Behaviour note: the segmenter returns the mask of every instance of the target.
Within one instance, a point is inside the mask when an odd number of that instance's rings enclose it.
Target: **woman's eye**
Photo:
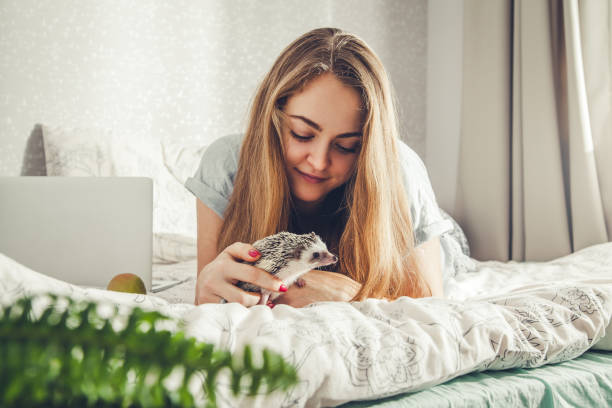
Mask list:
[[[344,147],[338,144],[336,146],[341,153],[346,154],[354,153],[357,151],[358,147],[358,146],[351,148]]]
[[[294,131],[290,130],[291,135],[296,139],[299,141],[307,141],[313,138],[311,137],[313,136],[304,136],[296,134]]]
[[[350,147],[345,147],[339,144],[335,144],[335,147],[340,153],[345,154],[349,154],[356,153],[359,148],[359,144],[353,147],[349,148]],[[315,136],[303,136],[296,133],[292,130],[290,130],[290,134],[299,142],[307,142],[311,140]]]

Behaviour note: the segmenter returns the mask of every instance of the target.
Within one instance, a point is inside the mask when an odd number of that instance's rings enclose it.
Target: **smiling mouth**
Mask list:
[[[320,183],[328,179],[325,178],[321,178],[309,175],[300,171],[300,170],[296,168],[295,170],[307,181],[311,183]]]

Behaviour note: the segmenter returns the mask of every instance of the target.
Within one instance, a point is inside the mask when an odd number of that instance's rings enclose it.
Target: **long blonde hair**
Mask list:
[[[363,285],[353,300],[362,300],[369,297],[394,299],[400,296],[422,297],[430,293],[418,267],[408,200],[405,190],[398,155],[398,134],[395,95],[381,61],[362,39],[336,28],[319,28],[303,34],[284,49],[262,81],[254,97],[242,146],[233,191],[226,210],[218,244],[219,251],[236,241],[251,243],[264,237],[287,229],[292,208],[291,193],[284,165],[282,136],[283,106],[291,95],[300,91],[311,80],[326,72],[331,72],[343,83],[355,89],[361,97],[363,116],[362,144],[354,173],[346,184],[345,193],[348,215],[346,225],[340,232],[338,251],[339,259],[338,270]]]

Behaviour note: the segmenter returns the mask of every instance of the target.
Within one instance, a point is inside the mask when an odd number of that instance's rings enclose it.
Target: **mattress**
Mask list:
[[[490,371],[469,374],[440,385],[415,393],[407,393],[388,398],[371,401],[350,402],[341,406],[343,408],[364,408],[368,407],[387,408],[406,408],[410,407],[431,408],[465,407],[612,407],[612,351],[589,351],[576,359],[557,364],[530,369],[514,369],[503,371]]]

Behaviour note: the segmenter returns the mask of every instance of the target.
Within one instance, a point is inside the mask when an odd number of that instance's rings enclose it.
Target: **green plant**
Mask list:
[[[126,317],[116,306],[104,317],[98,304],[91,302],[78,302],[66,297],[50,295],[21,298],[12,304],[0,307],[0,406],[7,407],[45,406],[78,407],[90,406],[103,407],[129,407],[194,406],[197,402],[189,390],[189,383],[196,376],[201,379],[208,408],[216,406],[216,378],[221,370],[229,370],[233,395],[254,395],[262,389],[267,393],[277,390],[286,390],[297,382],[296,369],[284,361],[281,356],[267,350],[262,351],[263,364],[259,367],[254,364],[251,349],[247,346],[239,358],[210,344],[196,342],[193,338],[187,338],[182,331],[172,332],[159,328],[168,318],[157,312],[133,308]],[[35,302],[43,302],[43,307],[33,307]]]

